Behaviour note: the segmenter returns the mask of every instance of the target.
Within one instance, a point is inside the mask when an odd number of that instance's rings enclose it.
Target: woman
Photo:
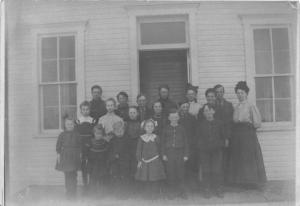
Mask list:
[[[234,124],[233,126],[232,137],[229,148],[230,154],[228,180],[231,183],[240,184],[244,186],[249,186],[259,188],[266,182],[266,176],[262,153],[261,150],[256,133],[256,129],[261,126],[261,117],[257,107],[248,101],[247,98],[249,91],[249,89],[245,81],[241,81],[236,84],[235,91],[239,101],[238,105],[235,107],[233,117]]]
[[[189,113],[195,117],[197,118],[198,113],[201,107],[201,104],[197,102],[197,93],[198,87],[190,84],[187,85],[186,93],[186,97],[188,101],[189,105]]]

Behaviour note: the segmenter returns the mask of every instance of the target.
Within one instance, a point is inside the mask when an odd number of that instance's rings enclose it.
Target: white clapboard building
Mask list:
[[[246,80],[250,87],[249,99],[257,104],[263,118],[263,123],[258,132],[266,168],[268,180],[291,180],[295,178],[295,79],[297,11],[293,3],[285,2],[193,2],[125,1],[57,1],[15,0],[7,2],[7,85],[8,119],[6,169],[6,178],[10,193],[14,193],[31,185],[64,185],[63,174],[54,169],[56,158],[55,146],[58,134],[62,131],[61,116],[67,112],[76,113],[81,102],[86,99],[91,100],[90,88],[95,84],[101,85],[104,91],[103,98],[114,97],[120,91],[125,91],[129,94],[131,103],[135,103],[136,95],[143,91],[151,101],[157,98],[157,89],[159,84],[166,83],[170,85],[172,100],[181,101],[184,96],[186,83],[191,83],[199,86],[198,98],[201,103],[205,102],[204,91],[218,83],[225,86],[225,97],[236,105],[237,99],[233,88],[239,80]]]

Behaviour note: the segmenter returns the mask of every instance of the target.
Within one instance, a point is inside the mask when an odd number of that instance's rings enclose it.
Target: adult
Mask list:
[[[189,106],[189,113],[195,117],[197,118],[197,116],[201,107],[201,104],[197,102],[197,100],[198,86],[193,86],[192,84],[188,84],[187,87],[186,92],[186,96]]]
[[[136,101],[137,101],[138,106],[139,118],[140,122],[142,122],[147,119],[150,118],[151,114],[152,114],[151,109],[150,110],[147,106],[147,100],[145,95],[143,94],[138,94],[137,97]]]
[[[223,171],[225,179],[228,175],[227,174],[229,153],[228,148],[229,142],[231,135],[232,126],[233,120],[233,106],[231,102],[227,101],[224,97],[225,90],[223,86],[219,84],[214,87],[214,88],[216,95],[216,111],[218,112],[220,120],[222,121],[224,130],[222,130],[226,133],[224,133],[225,145],[223,152]],[[226,179],[224,180],[226,183]]]
[[[129,97],[127,93],[123,91],[122,91],[118,93],[116,97],[117,97],[117,99],[118,103],[117,108],[115,113],[119,116],[125,121],[127,121],[129,118],[128,114],[129,110],[128,99]]]
[[[106,114],[106,112],[107,112],[105,103],[102,99],[102,89],[99,85],[95,85],[91,87],[92,100],[90,102],[90,116],[94,119],[96,123],[98,122],[99,118]]]
[[[164,84],[166,85],[160,85],[158,91],[159,89],[159,97],[158,101],[161,102],[162,106],[162,111],[163,115],[168,116],[170,110],[178,108],[176,103],[172,101],[169,97],[169,93],[170,89],[168,85]]]
[[[216,93],[214,89],[213,88],[209,88],[205,91],[205,95],[207,103],[208,104],[213,107],[215,108],[216,106]],[[203,107],[199,110],[198,114],[198,118],[197,116],[198,121],[202,121],[204,118],[203,113],[203,109],[204,109]],[[215,111],[214,117],[216,118],[214,119],[219,119],[218,112],[219,111]]]
[[[233,119],[234,123],[230,145],[229,174],[228,180],[232,183],[258,187],[262,186],[267,181],[263,158],[259,142],[256,133],[256,129],[261,126],[261,117],[259,112],[256,106],[248,101],[247,97],[249,92],[249,88],[245,81],[239,81],[235,87],[235,92],[238,98],[239,102],[234,109]]]

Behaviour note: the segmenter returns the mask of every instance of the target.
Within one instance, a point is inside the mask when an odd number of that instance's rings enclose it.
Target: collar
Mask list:
[[[151,141],[154,142],[157,136],[156,135],[152,133],[153,134],[145,134],[141,136],[141,138],[143,141],[147,143]]]
[[[80,116],[78,119],[79,122],[82,123],[84,122],[93,123],[93,118],[89,116],[88,117]]]

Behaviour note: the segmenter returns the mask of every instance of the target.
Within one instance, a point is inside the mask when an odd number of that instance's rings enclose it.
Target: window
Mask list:
[[[292,101],[293,77],[291,55],[291,49],[289,29],[287,26],[269,26],[267,27],[253,27],[254,65],[255,69],[254,76],[254,80],[257,106],[261,113],[263,123],[264,122],[292,122]]]
[[[45,36],[41,36],[40,39],[39,53],[40,59],[40,82],[39,86],[40,94],[40,106],[41,110],[40,114],[41,118],[41,130],[59,130],[63,128],[62,117],[66,115],[76,116],[77,100],[76,64],[76,35],[69,35]]]

